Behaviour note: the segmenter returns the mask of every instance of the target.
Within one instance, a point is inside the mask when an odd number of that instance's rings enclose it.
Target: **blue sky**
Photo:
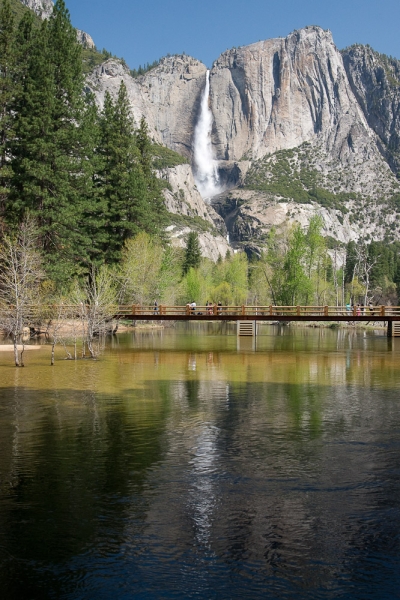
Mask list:
[[[371,45],[375,50],[400,58],[400,0],[173,0],[66,0],[73,25],[88,32],[93,38],[99,49],[105,48],[118,56],[123,57],[131,68],[153,61],[167,54],[185,53],[202,60],[208,67],[226,49],[276,37],[285,36],[292,31],[307,25],[318,25],[332,31],[335,43],[340,49],[357,42]]]

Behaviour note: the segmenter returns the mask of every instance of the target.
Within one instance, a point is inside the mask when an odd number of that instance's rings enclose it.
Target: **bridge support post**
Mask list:
[[[392,338],[393,336],[393,322],[392,320],[388,320],[387,332],[387,336],[388,338]]]
[[[257,331],[257,325],[256,321],[249,321],[251,320],[243,321],[239,321],[238,319],[237,324],[237,336],[247,336],[256,337]]]

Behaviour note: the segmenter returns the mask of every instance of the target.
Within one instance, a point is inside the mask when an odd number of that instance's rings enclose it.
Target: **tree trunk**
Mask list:
[[[13,338],[14,348],[14,354],[15,366],[18,367],[20,366],[18,350],[17,345],[17,338],[14,334]]]
[[[23,357],[25,346],[23,340],[22,342],[22,348],[20,356],[20,366],[23,367],[24,367],[24,362]]]

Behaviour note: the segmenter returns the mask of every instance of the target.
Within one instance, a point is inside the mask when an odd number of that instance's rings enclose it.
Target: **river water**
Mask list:
[[[27,353],[25,369],[13,368],[11,354],[0,353],[0,597],[7,600],[208,598],[212,599],[273,598],[400,598],[400,339],[387,339],[383,333],[262,326],[258,338],[236,338],[235,329],[226,324],[197,325],[193,323],[170,329],[121,334],[111,340],[100,360],[63,361],[61,349],[55,367],[50,367],[50,347]]]

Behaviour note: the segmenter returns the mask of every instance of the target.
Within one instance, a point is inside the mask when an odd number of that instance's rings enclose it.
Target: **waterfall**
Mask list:
[[[194,131],[194,174],[197,187],[201,195],[205,199],[210,198],[218,194],[221,190],[219,183],[219,179],[217,166],[217,162],[213,159],[211,141],[211,135],[213,116],[209,104],[209,93],[210,83],[209,78],[210,74],[207,69],[206,78],[206,85],[201,100],[201,106],[199,118]]]

